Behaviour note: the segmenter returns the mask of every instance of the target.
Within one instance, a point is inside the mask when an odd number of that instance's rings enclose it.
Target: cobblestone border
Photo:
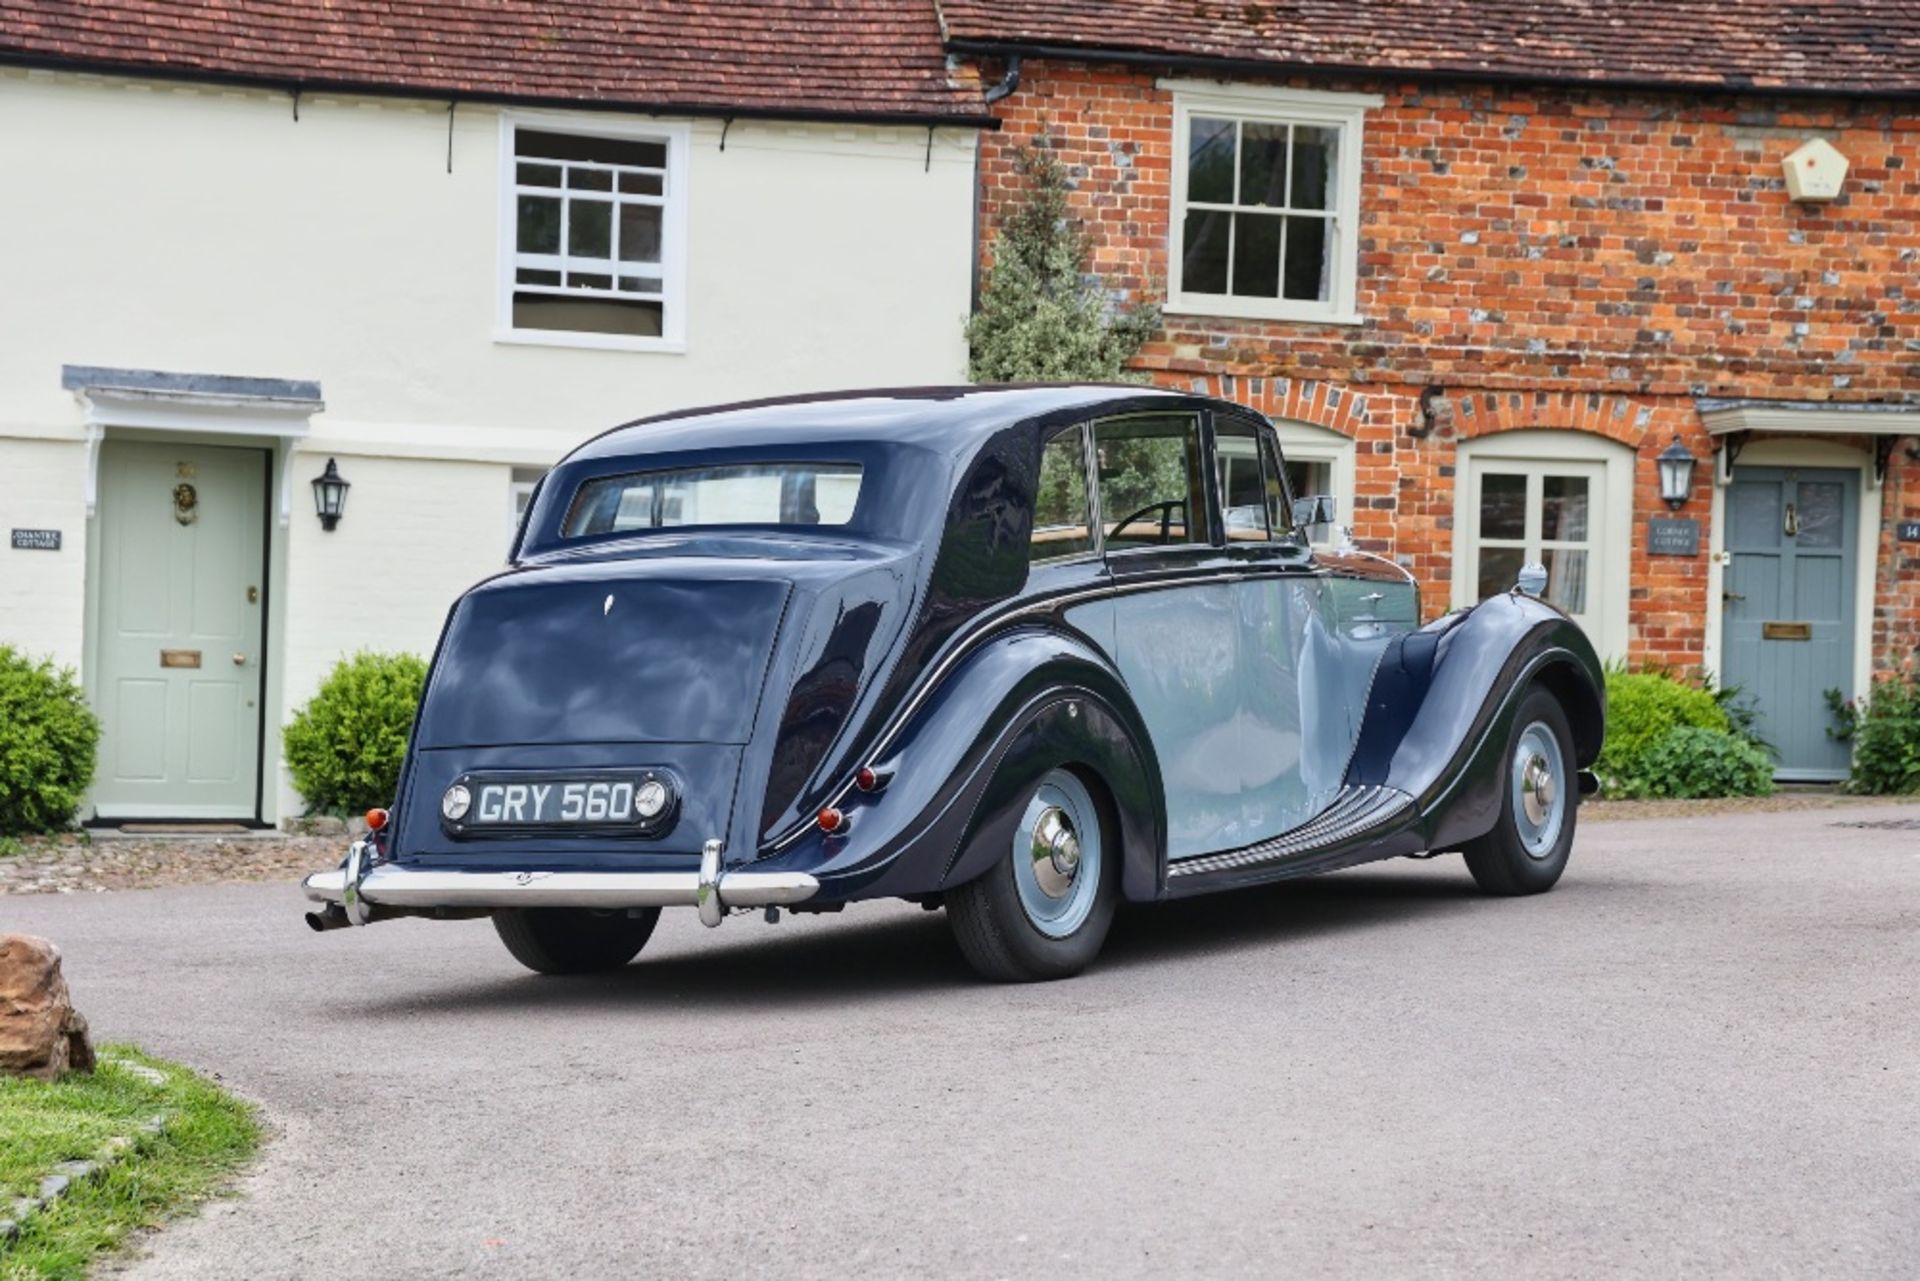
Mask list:
[[[43,1211],[69,1192],[77,1182],[92,1176],[115,1164],[139,1148],[142,1142],[164,1132],[170,1118],[168,1113],[156,1113],[140,1123],[132,1134],[115,1136],[107,1139],[91,1159],[60,1162],[43,1178],[34,1194],[15,1200],[0,1220],[0,1242],[8,1242],[18,1237],[30,1216]],[[166,1074],[156,1069],[128,1060],[110,1058],[102,1060],[156,1086],[164,1086],[170,1081]]]

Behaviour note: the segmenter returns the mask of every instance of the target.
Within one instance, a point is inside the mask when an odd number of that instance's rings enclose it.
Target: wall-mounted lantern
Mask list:
[[[324,531],[332,532],[341,518],[350,483],[339,475],[336,459],[329,458],[324,472],[312,481],[316,511]]]
[[[1675,433],[1671,444],[1657,456],[1658,475],[1660,496],[1673,509],[1677,510],[1687,502],[1691,495],[1693,484],[1693,475],[1697,462]]]

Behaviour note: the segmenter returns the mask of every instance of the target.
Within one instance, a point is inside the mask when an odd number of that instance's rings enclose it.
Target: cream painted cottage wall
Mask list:
[[[509,538],[513,467],[546,467],[584,438],[634,416],[702,403],[851,386],[959,381],[972,256],[973,130],[909,128],[734,121],[693,120],[686,128],[686,332],[683,352],[611,350],[497,341],[502,171],[502,112],[442,102],[307,96],[295,107],[287,94],[112,77],[0,70],[0,526],[63,530],[61,552],[0,550],[0,639],[84,669],[90,660],[84,404],[61,384],[65,365],[318,381],[325,401],[291,460],[291,519],[270,529],[275,548],[267,707],[271,725],[304,700],[335,658],[358,647],[428,651],[457,592],[501,564]],[[339,529],[322,533],[307,483],[332,456],[353,486]],[[648,117],[544,112],[559,130]],[[284,812],[293,799],[282,777],[266,808]],[[277,777],[277,734],[269,734],[269,778]]]

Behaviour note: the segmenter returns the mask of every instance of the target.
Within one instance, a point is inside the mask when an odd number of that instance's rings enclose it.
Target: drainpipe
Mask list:
[[[979,206],[982,198],[981,177],[981,155],[982,135],[977,131],[975,169],[973,182],[971,290],[971,310],[978,310],[981,289],[980,262],[982,243]],[[1018,53],[1008,58],[1003,78],[983,94],[983,103],[989,106],[1009,96],[1019,88],[1022,58]]]

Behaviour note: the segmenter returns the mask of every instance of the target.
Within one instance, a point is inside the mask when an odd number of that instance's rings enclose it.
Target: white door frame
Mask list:
[[[295,455],[310,430],[310,418],[325,408],[316,391],[313,399],[239,393],[228,388],[233,378],[183,379],[207,384],[211,390],[158,390],[144,386],[121,386],[117,380],[181,383],[183,376],[72,367],[62,373],[66,387],[74,391],[84,413],[88,455],[83,480],[87,522],[85,616],[82,646],[82,684],[91,697],[100,676],[99,630],[101,571],[97,503],[98,451],[106,438],[257,448],[272,452],[277,478],[277,501],[268,516],[267,602],[260,709],[266,731],[262,741],[259,821],[277,824],[281,809],[281,735],[283,707],[289,527],[293,505]],[[82,806],[84,815],[96,817],[91,795]],[[104,383],[89,381],[96,373],[110,379]]]
[[[1883,498],[1881,487],[1873,483],[1872,455],[1867,451],[1835,441],[1801,437],[1754,436],[1739,452],[1734,471],[1742,466],[1797,467],[1856,470],[1860,475],[1856,538],[1856,567],[1852,677],[1852,696],[1865,694],[1871,682],[1874,616]],[[1718,687],[1724,683],[1723,607],[1722,593],[1726,561],[1724,515],[1726,490],[1732,479],[1726,466],[1716,457],[1711,500],[1704,665]]]
[[[1521,429],[1462,440],[1456,450],[1453,493],[1452,600],[1456,609],[1475,604],[1476,586],[1468,574],[1469,548],[1475,537],[1475,513],[1471,508],[1471,467],[1493,459],[1532,463],[1575,462],[1604,465],[1605,493],[1593,512],[1598,526],[1590,544],[1599,563],[1592,580],[1595,597],[1590,613],[1598,622],[1599,634],[1590,637],[1603,660],[1624,659],[1628,654],[1630,584],[1634,542],[1634,484],[1637,455],[1630,447],[1595,433],[1563,429]]]

